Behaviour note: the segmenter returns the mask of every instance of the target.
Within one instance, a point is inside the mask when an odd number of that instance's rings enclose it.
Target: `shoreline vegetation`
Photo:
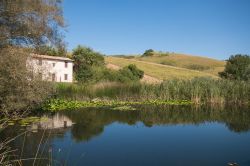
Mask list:
[[[145,84],[137,82],[124,84],[125,83],[105,82],[92,85],[80,84],[66,84],[64,83],[56,84],[56,88],[57,94],[55,98],[45,103],[43,107],[44,110],[49,110],[54,111],[62,109],[74,109],[84,107],[118,106],[151,104],[158,105],[178,105],[189,104],[200,105],[204,104],[217,105],[248,105],[250,97],[250,83],[243,81],[236,81],[219,79],[217,80],[210,78],[196,78],[189,80],[181,80],[177,79],[164,81],[160,84]]]
[[[93,109],[85,109],[90,112],[96,108],[108,108],[117,112],[122,111],[127,114],[137,112],[128,112],[134,110],[143,111],[138,107],[157,106],[184,106],[203,106],[222,107],[227,105],[234,106],[250,106],[250,56],[238,54],[230,57],[226,62],[205,58],[158,51],[151,49],[146,50],[143,54],[137,57],[129,56],[112,57],[96,51],[89,47],[79,45],[70,52],[67,49],[65,39],[66,25],[63,12],[63,2],[59,0],[0,0],[0,7],[1,22],[0,45],[0,133],[8,131],[13,132],[7,128],[16,123],[22,126],[26,126],[33,122],[39,121],[40,115],[48,113],[54,114],[54,112],[64,110],[70,114],[73,110],[92,107]],[[27,64],[31,53],[43,55],[67,57],[73,60],[73,80],[78,83],[58,83],[46,81],[47,73],[52,81],[57,72],[45,66],[42,59],[38,59],[40,68]],[[0,165],[24,165],[23,160],[31,160],[34,165],[39,165],[39,149],[44,135],[42,135],[34,158],[23,159],[22,154],[11,145],[20,135],[10,138],[8,134],[4,140],[0,140]],[[153,84],[139,83],[145,75],[160,80],[160,84]],[[118,66],[117,70],[107,68],[107,62]],[[50,150],[51,156],[49,165],[53,165],[52,150]],[[149,112],[145,112],[146,116],[152,117]],[[64,79],[69,80],[65,72]],[[244,114],[241,109],[237,114]],[[81,114],[79,119],[86,114]],[[203,109],[200,113],[204,113]]]
[[[113,109],[111,110],[121,110],[125,111],[130,110],[134,110],[136,109],[132,106],[149,105],[176,105],[180,106],[183,105],[187,105],[192,104],[191,102],[186,100],[176,101],[162,101],[158,100],[138,101],[119,101],[109,100],[111,101],[106,100],[102,100],[82,101],[65,100],[61,99],[53,99],[48,101],[43,105],[42,110],[47,111],[53,112],[58,111],[68,110],[72,110],[84,108],[91,108],[108,107]]]

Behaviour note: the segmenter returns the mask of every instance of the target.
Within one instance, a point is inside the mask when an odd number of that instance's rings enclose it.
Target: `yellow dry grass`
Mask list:
[[[145,74],[156,78],[160,80],[172,79],[176,78],[183,79],[190,79],[196,77],[209,77],[218,78],[218,77],[212,74],[203,72],[196,71],[178,67],[164,65],[150,62],[141,61],[134,59],[127,59],[115,57],[105,57],[106,64],[107,63],[109,63],[122,67],[126,66],[130,64],[135,64],[137,67],[145,72]]]
[[[173,53],[169,53],[168,56],[161,56],[157,55],[150,57],[141,57],[137,56],[135,59],[137,60],[162,64],[179,67],[184,68],[190,68],[191,65],[195,65],[202,66],[210,69],[203,70],[202,72],[210,73],[216,75],[218,75],[218,72],[223,71],[225,65],[225,61],[221,61],[209,58],[198,56],[194,56],[182,54]]]

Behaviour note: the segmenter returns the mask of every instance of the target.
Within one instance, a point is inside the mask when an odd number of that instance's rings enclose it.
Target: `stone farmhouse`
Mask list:
[[[73,82],[73,60],[70,59],[65,57],[50,56],[46,55],[31,54],[31,55],[28,59],[27,64],[28,68],[38,75],[42,78],[42,80],[48,81],[61,82]]]

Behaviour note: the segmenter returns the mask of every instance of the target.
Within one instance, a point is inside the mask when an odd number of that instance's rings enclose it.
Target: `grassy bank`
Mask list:
[[[215,104],[237,104],[241,105],[249,103],[250,97],[250,83],[242,81],[217,80],[209,78],[195,78],[190,80],[171,80],[165,81],[160,84],[152,85],[137,83],[128,84],[114,83],[102,83],[94,85],[61,84],[57,84],[57,98],[68,100],[86,101],[90,101],[94,99],[110,101],[110,100],[119,101],[135,102],[150,101],[156,100],[161,101],[180,101],[184,100],[189,101],[196,104],[202,104],[206,103]]]

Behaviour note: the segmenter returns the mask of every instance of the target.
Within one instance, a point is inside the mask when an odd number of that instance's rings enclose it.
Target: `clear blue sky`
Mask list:
[[[88,46],[98,51],[108,55],[113,54],[135,54],[142,53],[147,49],[151,48],[157,50],[206,56],[218,59],[227,59],[230,55],[238,53],[246,54],[250,54],[250,0],[64,0],[64,15],[68,26],[66,34],[66,41],[70,50],[79,44]]]

